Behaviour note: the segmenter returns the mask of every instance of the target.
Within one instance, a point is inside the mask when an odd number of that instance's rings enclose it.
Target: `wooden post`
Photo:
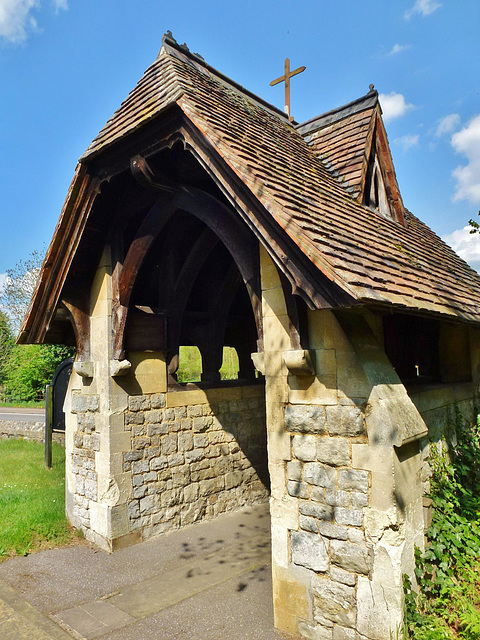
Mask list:
[[[47,384],[45,392],[45,398],[46,402],[45,407],[45,456],[44,454],[45,466],[48,468],[52,468],[52,451],[53,429],[53,394],[54,388],[52,384]]]

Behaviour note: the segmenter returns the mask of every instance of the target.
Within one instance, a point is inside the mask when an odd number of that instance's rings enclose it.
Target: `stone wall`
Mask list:
[[[387,640],[397,632],[402,620],[403,596],[402,574],[413,574],[414,546],[423,544],[423,521],[420,442],[427,432],[425,424],[385,355],[374,317],[361,311],[335,315],[329,311],[311,311],[308,316],[310,359],[315,365],[315,373],[290,370],[287,365],[295,359],[291,357],[290,324],[283,291],[275,266],[263,250],[261,254],[264,326],[267,420],[271,482],[272,550],[273,591],[276,627],[312,640]]]
[[[41,422],[31,423],[33,422],[13,421],[0,421],[0,438],[9,439],[19,439],[32,440],[44,443],[45,429],[45,425]],[[65,443],[65,433],[55,432],[53,434],[53,441],[63,446]]]
[[[437,443],[439,452],[443,450],[441,442],[445,439],[448,441],[456,438],[455,428],[459,419],[472,424],[476,422],[479,409],[478,399],[475,395],[475,383],[470,382],[466,383],[457,383],[443,384],[424,389],[417,390],[411,394],[412,400],[428,427],[428,438],[421,442],[422,469],[420,478],[423,488],[424,520],[426,530],[431,522],[432,514],[431,509],[432,501],[429,497],[430,489],[430,481],[432,470],[430,464],[430,447]]]
[[[365,439],[365,428],[361,411],[351,406],[331,406],[287,405],[285,411],[285,424],[292,437],[292,458],[287,464],[288,492],[290,496],[298,498],[299,528],[291,532],[291,555],[293,564],[314,571],[313,588],[313,621],[322,626],[320,630],[305,621],[298,628],[307,637],[349,638],[357,618],[356,588],[359,575],[368,576],[372,570],[373,551],[371,545],[367,545],[364,530],[364,508],[368,506],[370,493],[370,475],[366,470],[352,468],[351,446],[352,438]]]
[[[97,431],[96,419],[99,409],[99,396],[95,394],[89,395],[75,392],[72,396],[71,412],[76,415],[77,430],[74,434],[73,443],[73,449],[71,453],[71,468],[74,479],[73,506],[73,514],[76,524],[86,530],[90,529],[90,510],[91,502],[96,502],[98,498],[98,480],[96,466],[96,454],[100,449],[100,437]]]
[[[244,398],[189,404],[185,406],[167,407],[166,393],[130,397],[125,418],[125,429],[131,432],[131,449],[124,453],[124,471],[131,472],[132,482],[132,496],[127,505],[131,532],[140,529],[145,538],[207,518],[244,505],[258,502],[268,496],[268,477],[266,453],[265,406],[262,389],[254,388]],[[228,399],[228,389],[222,394]]]
[[[412,400],[428,426],[430,439],[435,441],[440,439],[450,429],[455,426],[458,416],[475,423],[478,408],[474,398],[474,383],[450,383],[412,392]]]
[[[269,494],[266,441],[264,390],[262,386],[220,388],[209,391],[192,390],[127,396],[125,409],[114,413],[116,434],[114,442],[101,409],[100,395],[72,388],[67,432],[68,513],[72,522],[84,531],[87,538],[109,549],[141,540],[204,519],[210,518],[229,510],[266,499]],[[102,475],[108,464],[108,455],[114,448],[121,457],[121,472],[106,485]],[[112,510],[111,539],[103,535],[99,513],[102,508]]]

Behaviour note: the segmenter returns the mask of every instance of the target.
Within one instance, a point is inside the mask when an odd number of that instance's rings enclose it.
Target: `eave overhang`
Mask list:
[[[292,290],[314,308],[335,308],[362,304],[383,305],[470,322],[480,322],[480,277],[432,232],[407,211],[403,224],[386,219],[353,199],[328,172],[297,130],[288,123],[286,117],[188,53],[166,42],[158,58],[82,157],[74,177],[42,269],[38,285],[19,338],[19,342],[40,342],[44,340],[62,297],[62,293],[102,183],[128,170],[131,159],[138,154],[148,158],[179,141],[191,152],[213,181],[232,208],[268,250],[277,266],[290,283]],[[385,159],[396,186],[396,181],[378,104],[376,103],[378,131],[386,146]],[[347,110],[371,108],[377,97],[367,96],[347,106]],[[339,118],[342,108],[325,114],[331,119]],[[368,142],[373,145],[373,131]]]
[[[17,340],[18,343],[40,343],[44,341],[56,311],[62,299],[62,293],[74,258],[82,239],[95,199],[101,192],[102,183],[129,169],[134,152],[147,158],[180,142],[194,155],[244,222],[264,245],[279,269],[290,283],[293,293],[302,297],[311,308],[332,308],[356,305],[355,299],[327,263],[322,263],[314,247],[298,226],[273,205],[265,207],[243,182],[242,178],[207,138],[184,113],[180,105],[168,105],[157,118],[130,132],[121,139],[103,148],[100,152],[82,156],[69,189],[52,241],[48,249],[31,303]],[[154,129],[156,134],[155,140],[151,134]]]

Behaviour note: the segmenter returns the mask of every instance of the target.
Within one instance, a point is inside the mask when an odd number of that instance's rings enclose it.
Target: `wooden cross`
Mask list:
[[[290,62],[289,58],[285,58],[285,74],[282,76],[270,82],[270,86],[274,86],[281,82],[285,82],[285,110],[287,114],[289,121],[292,122],[294,118],[291,116],[290,99],[290,78],[304,71],[307,67],[302,66],[293,71],[290,71]]]

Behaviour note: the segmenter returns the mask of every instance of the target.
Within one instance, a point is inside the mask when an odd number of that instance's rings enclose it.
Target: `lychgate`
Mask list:
[[[70,521],[103,549],[111,550],[270,497],[272,527],[273,590],[276,626],[306,638],[388,640],[402,622],[402,573],[413,574],[415,545],[421,547],[428,516],[428,438],[437,439],[454,413],[473,418],[479,379],[480,277],[402,204],[376,91],[301,125],[235,83],[167,36],[154,63],[80,159],[19,341],[76,344],[77,354],[66,400],[67,510]],[[181,382],[186,356],[197,347],[202,366],[193,382]],[[228,381],[219,373],[227,350],[237,363]]]

